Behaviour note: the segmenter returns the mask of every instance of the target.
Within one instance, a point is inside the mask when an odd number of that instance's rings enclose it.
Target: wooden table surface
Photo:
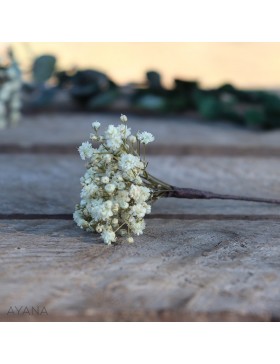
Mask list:
[[[103,244],[97,235],[86,233],[78,228],[71,219],[75,204],[79,202],[80,178],[85,170],[85,163],[78,158],[77,147],[89,137],[92,121],[98,120],[105,124],[118,123],[118,116],[91,114],[52,114],[24,117],[17,128],[0,131],[0,320],[9,321],[280,321],[280,206],[246,202],[211,200],[207,201],[164,199],[154,205],[144,235],[136,238],[134,244],[121,244],[109,247]],[[244,130],[226,123],[203,123],[183,118],[152,118],[131,116],[128,121],[133,129],[151,131],[157,139],[150,149],[149,166],[154,175],[179,186],[206,189],[214,192],[276,198],[280,198],[280,131],[263,132]],[[31,309],[39,307],[39,314]]]

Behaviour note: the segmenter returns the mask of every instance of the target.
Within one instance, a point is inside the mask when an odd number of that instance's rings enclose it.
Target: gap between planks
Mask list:
[[[145,217],[145,218],[150,220],[155,219],[163,219],[186,220],[231,220],[254,221],[268,221],[266,220],[275,221],[280,221],[280,215],[245,215],[231,214],[227,215],[221,214],[152,214]],[[70,214],[22,214],[16,213],[14,214],[0,214],[0,220],[72,220],[74,215]]]
[[[245,146],[218,146],[184,145],[175,145],[171,146],[165,145],[150,145],[148,151],[148,155],[158,155],[179,156],[194,155],[208,157],[218,156],[223,157],[227,156],[234,157],[265,157],[267,158],[280,157],[280,148],[265,146],[261,147],[257,146],[243,147]],[[40,145],[42,144],[26,145],[9,144],[5,145],[0,145],[0,153],[3,154],[71,154],[77,154],[78,145],[74,144],[64,145]]]

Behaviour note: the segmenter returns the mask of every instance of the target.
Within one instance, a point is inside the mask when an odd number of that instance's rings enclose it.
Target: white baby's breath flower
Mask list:
[[[81,193],[81,198],[89,198],[95,194],[98,190],[98,186],[95,184],[88,184],[90,185],[85,185],[82,190]]]
[[[131,228],[132,232],[136,235],[140,235],[144,233],[143,232],[145,228],[145,221],[143,220],[138,221],[140,222],[136,222],[136,221],[131,223]]]
[[[119,210],[119,204],[118,203],[114,203],[112,208],[112,212],[115,214],[117,214],[117,213]]]
[[[137,138],[141,143],[146,144],[150,143],[150,142],[154,141],[154,136],[150,133],[145,131],[141,133],[137,133]]]
[[[109,154],[105,154],[103,157],[104,164],[105,163],[107,164],[111,162],[112,158],[113,157]]]
[[[131,237],[130,236],[127,240],[128,243],[133,243],[134,241],[135,240]]]
[[[108,220],[112,215],[113,217],[113,213],[111,209],[112,207],[112,203],[111,201],[107,201],[103,203],[99,201],[98,202],[98,203],[93,204],[91,208],[91,214],[92,218],[96,221],[104,221]]]
[[[75,211],[73,215],[73,218],[74,220],[80,228],[87,228],[88,226],[88,222],[85,220],[84,219],[81,213],[79,212],[81,211]]]
[[[114,152],[118,151],[122,143],[122,136],[119,129],[116,127],[112,125],[109,125],[109,126],[105,132],[106,145]]]
[[[103,226],[99,224],[96,226],[96,232],[101,233],[103,230]]]
[[[78,149],[78,150],[80,154],[81,159],[84,160],[87,158],[91,158],[94,152],[94,148],[93,150],[91,143],[87,142],[83,142],[81,146]]]
[[[121,209],[125,210],[128,209],[129,205],[128,203],[124,201],[120,201],[119,205]]]
[[[126,186],[124,182],[118,182],[117,185],[118,190],[124,190]]]
[[[128,139],[130,143],[134,144],[135,142],[136,144],[137,139],[134,135],[130,135]]]
[[[114,191],[116,188],[117,187],[113,184],[108,184],[105,186],[105,190],[109,193],[115,192]]]
[[[99,123],[101,122],[96,121],[92,123],[92,127],[96,130],[99,129],[101,124]]]
[[[140,176],[136,176],[133,182],[138,185],[142,185],[143,183],[143,181],[141,177]]]
[[[139,157],[131,154],[123,154],[120,159],[119,161],[119,165],[120,169],[124,171],[124,172],[128,172],[135,168],[136,167],[141,168],[143,167],[143,163],[141,162]]]
[[[107,176],[103,176],[101,179],[102,183],[107,184],[109,182],[109,178]]]
[[[94,141],[98,140],[98,136],[95,134],[91,133],[90,135],[90,139]]]
[[[123,124],[117,126],[109,125],[102,136],[96,134],[101,124],[95,121],[92,125],[96,133],[91,135],[99,144],[98,149],[93,149],[92,144],[85,141],[79,148],[79,152],[82,159],[89,159],[87,169],[84,175],[80,180],[82,187],[80,204],[76,206],[76,210],[73,217],[78,226],[88,231],[100,233],[103,240],[107,245],[116,242],[117,236],[127,236],[127,242],[133,242],[132,234],[138,235],[142,234],[145,227],[144,217],[151,212],[151,203],[166,190],[169,186],[163,183],[161,187],[158,186],[159,182],[146,172],[146,163],[141,156],[141,150],[136,149],[136,137],[131,134],[131,129]],[[149,133],[137,133],[137,137],[143,145],[153,140],[153,136]],[[121,115],[121,122],[127,122],[126,116]]]
[[[137,204],[131,207],[131,211],[132,215],[137,217],[139,218],[143,218],[145,216],[146,212],[146,207],[142,204]]]
[[[2,64],[2,61],[0,59],[0,128],[4,128],[9,125],[15,126],[19,122],[21,115],[20,109],[21,107],[21,73],[13,56],[11,52],[9,55],[10,60],[9,64]]]
[[[131,134],[131,130],[129,127],[128,129],[126,125],[119,125],[117,128],[119,132],[122,139],[127,139]]]
[[[126,115],[121,114],[120,118],[121,122],[126,123],[128,119]]]
[[[103,230],[102,234],[101,235],[105,243],[105,244],[110,245],[111,243],[116,241],[116,236],[114,232],[110,230]]]
[[[143,202],[149,199],[150,195],[150,190],[146,187],[144,187],[132,184],[130,188],[129,194],[134,200],[139,202]]]

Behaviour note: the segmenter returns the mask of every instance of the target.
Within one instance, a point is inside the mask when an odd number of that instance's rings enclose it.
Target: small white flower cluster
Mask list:
[[[18,67],[15,61],[10,54],[11,61],[10,65],[6,66],[0,65],[0,129],[5,128],[8,124],[15,125],[19,122],[21,114],[20,115],[21,101],[20,97],[21,85],[21,75]]]
[[[126,125],[127,119],[126,115],[121,115],[120,119],[123,124],[117,126],[109,125],[103,135],[99,135],[100,122],[92,122],[93,132],[90,137],[92,141],[99,143],[95,149],[90,141],[84,142],[78,149],[82,160],[88,159],[87,171],[80,181],[82,186],[80,204],[76,206],[76,210],[72,216],[79,227],[88,231],[100,233],[105,243],[110,244],[116,241],[118,236],[126,237],[128,242],[133,242],[133,235],[141,235],[145,227],[144,217],[151,212],[151,202],[158,198],[161,192],[166,189],[166,185],[146,172],[147,163],[141,157],[141,148],[145,148],[146,144],[153,141],[154,137],[148,132],[138,133],[134,136]]]

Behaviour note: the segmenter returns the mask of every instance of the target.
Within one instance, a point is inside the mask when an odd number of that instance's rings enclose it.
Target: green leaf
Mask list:
[[[217,119],[221,117],[223,111],[223,107],[222,103],[218,99],[213,96],[202,96],[204,97],[200,97],[198,104],[198,109],[201,115],[207,119]]]
[[[53,74],[55,70],[56,59],[54,56],[50,55],[42,55],[35,59],[34,64],[33,62],[32,73],[34,82],[38,84],[41,84],[45,82],[52,77]]]
[[[115,101],[118,96],[118,91],[116,90],[109,90],[109,91],[102,93],[99,94],[91,99],[87,105],[87,106],[90,110],[101,109],[107,107],[108,107]]]
[[[142,110],[157,111],[165,111],[167,106],[166,101],[163,97],[151,94],[146,94],[137,100],[136,105],[136,106]]]
[[[161,77],[159,73],[155,71],[148,71],[146,74],[146,75],[148,82],[149,88],[153,90],[161,90],[162,88],[161,81]]]

